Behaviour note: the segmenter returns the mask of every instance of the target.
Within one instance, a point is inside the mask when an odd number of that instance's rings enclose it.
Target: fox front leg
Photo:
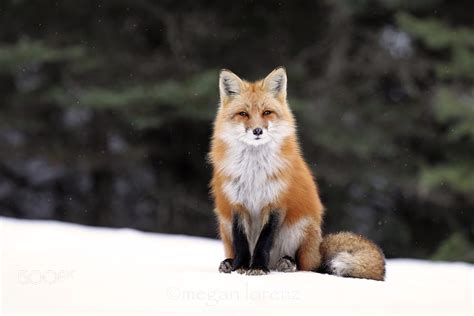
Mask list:
[[[232,244],[234,252],[234,257],[232,261],[232,271],[236,271],[239,273],[245,273],[249,267],[251,258],[250,253],[248,239],[245,230],[242,217],[238,213],[234,213],[232,223]]]
[[[279,226],[280,221],[279,216],[277,212],[271,212],[267,221],[263,227],[256,244],[251,261],[250,267],[248,271],[247,270],[247,275],[260,275],[267,274],[269,271],[268,266],[270,258],[270,251],[273,245],[275,233]]]

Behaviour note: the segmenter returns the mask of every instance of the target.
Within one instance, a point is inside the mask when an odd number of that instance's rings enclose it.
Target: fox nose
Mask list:
[[[259,136],[263,134],[263,130],[260,128],[256,128],[253,130],[253,134],[256,136]]]

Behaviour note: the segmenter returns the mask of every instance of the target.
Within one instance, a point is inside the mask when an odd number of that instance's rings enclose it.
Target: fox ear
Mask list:
[[[281,98],[286,99],[287,89],[287,78],[286,71],[284,67],[278,67],[271,72],[264,80],[263,83],[264,89],[268,92],[272,94],[276,97],[280,97]]]
[[[219,81],[219,85],[221,101],[223,101],[236,95],[240,94],[242,86],[242,81],[239,77],[229,70],[224,69],[220,71]]]

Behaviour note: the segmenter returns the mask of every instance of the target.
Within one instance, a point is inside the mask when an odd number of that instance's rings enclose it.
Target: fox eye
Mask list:
[[[266,110],[268,111],[264,111],[263,114],[265,116],[267,116],[271,114],[273,112]]]
[[[248,113],[243,111],[238,114],[243,117],[247,117],[248,115]]]

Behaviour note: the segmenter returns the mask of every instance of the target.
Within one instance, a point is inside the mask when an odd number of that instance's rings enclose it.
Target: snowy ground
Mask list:
[[[284,273],[272,273],[266,276],[225,275],[217,272],[218,263],[223,259],[222,247],[218,241],[201,238],[143,233],[125,229],[91,228],[62,223],[38,221],[24,221],[0,218],[0,241],[2,272],[1,276],[3,313],[39,313],[84,314],[125,313],[129,314],[190,313],[212,314],[225,312],[280,313],[345,314],[354,313],[397,314],[401,313],[418,314],[432,313],[473,315],[473,287],[474,279],[473,266],[463,263],[435,263],[424,261],[398,259],[388,261],[386,282],[341,278],[309,272]]]

